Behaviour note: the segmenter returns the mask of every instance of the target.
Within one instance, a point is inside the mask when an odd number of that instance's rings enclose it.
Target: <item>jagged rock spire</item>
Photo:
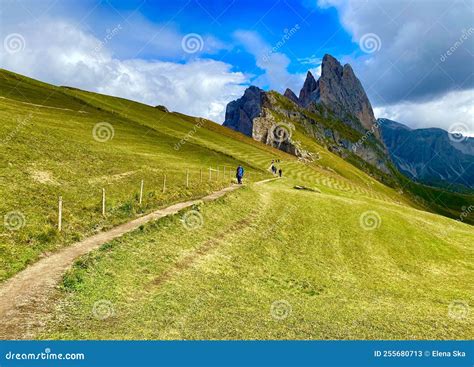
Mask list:
[[[291,89],[287,88],[284,93],[284,96],[292,101],[297,104],[299,104],[299,100],[297,96],[295,94]]]

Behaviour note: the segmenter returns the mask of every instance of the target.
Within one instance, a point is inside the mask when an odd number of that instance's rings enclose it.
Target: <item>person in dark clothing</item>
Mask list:
[[[282,177],[282,170],[281,167],[278,171],[279,177]]]
[[[244,170],[242,166],[240,164],[237,168],[236,172],[236,176],[238,183],[238,184],[242,184],[242,179],[244,174]]]

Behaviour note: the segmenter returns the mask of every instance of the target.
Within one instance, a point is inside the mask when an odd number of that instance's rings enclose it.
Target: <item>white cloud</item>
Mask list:
[[[235,38],[245,47],[245,49],[255,57],[257,67],[264,70],[264,74],[257,77],[252,83],[258,86],[267,87],[282,92],[288,87],[295,91],[299,91],[304,81],[305,74],[292,74],[288,72],[288,67],[290,63],[290,59],[285,54],[274,51],[272,46],[267,43],[255,32],[243,30],[239,30],[234,33]]]
[[[393,105],[379,107],[374,109],[375,117],[382,117],[397,121],[404,123],[413,128],[418,128],[437,127],[445,130],[450,131],[449,127],[460,123],[468,128],[467,134],[474,137],[474,90],[467,90],[465,91],[452,91],[439,98],[430,101],[414,103],[410,102],[404,102]]]
[[[225,106],[231,100],[240,96],[245,88],[246,78],[241,72],[231,72],[231,65],[221,62],[208,59],[193,58],[184,63],[137,59],[117,59],[108,48],[108,44],[85,31],[77,28],[63,20],[47,20],[41,22],[41,29],[31,23],[24,23],[14,28],[16,32],[21,34],[25,41],[25,49],[16,53],[3,53],[0,63],[1,67],[47,82],[59,85],[67,85],[131,99],[152,105],[162,104],[173,110],[188,114],[206,117],[221,123],[224,119]],[[8,34],[2,28],[1,42]],[[120,29],[113,37],[121,37]]]
[[[375,34],[380,40],[380,48],[372,53],[359,52],[363,55],[345,59],[351,64],[364,85],[373,105],[377,106],[379,114],[383,111],[399,116],[400,122],[418,126],[437,126],[448,129],[453,119],[469,124],[472,120],[472,99],[463,97],[473,93],[474,85],[472,67],[474,60],[474,29],[472,29],[472,4],[468,1],[423,1],[401,0],[395,1],[318,0],[319,7],[336,7],[342,24],[352,36],[354,42],[358,43],[368,34]],[[447,57],[443,57],[450,49],[455,50]]]

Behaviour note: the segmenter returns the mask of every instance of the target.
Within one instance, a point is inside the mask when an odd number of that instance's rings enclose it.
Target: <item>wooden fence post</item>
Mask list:
[[[103,188],[102,191],[102,214],[105,218],[105,207],[106,199],[105,188]]]
[[[190,187],[189,186],[189,169],[187,169],[186,172],[186,188]]]
[[[166,174],[164,174],[163,181],[163,193],[165,193],[166,189]]]
[[[140,191],[139,203],[141,206],[142,202],[143,194],[144,181],[142,178],[141,182]]]
[[[62,228],[62,196],[59,196],[58,211],[58,231],[61,232]]]

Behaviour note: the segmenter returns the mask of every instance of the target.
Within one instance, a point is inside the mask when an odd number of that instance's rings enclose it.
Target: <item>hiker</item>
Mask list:
[[[278,171],[279,177],[282,177],[282,170],[281,167]]]
[[[236,172],[236,176],[238,183],[238,184],[242,184],[242,178],[244,174],[244,170],[242,166],[240,164],[237,168]]]
[[[277,169],[276,168],[272,162],[271,169],[272,173],[275,174],[276,174]]]

